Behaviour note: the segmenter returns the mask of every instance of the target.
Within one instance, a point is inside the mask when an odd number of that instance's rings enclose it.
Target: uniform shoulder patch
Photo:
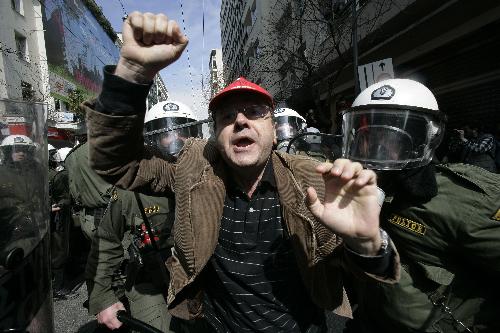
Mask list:
[[[116,201],[118,198],[118,193],[117,189],[113,189],[111,196],[111,200],[114,201]]]
[[[500,207],[493,215],[491,218],[492,219],[496,221],[500,221]]]
[[[157,205],[152,205],[154,206],[145,207],[144,210],[147,215],[158,213],[160,212],[160,207]]]
[[[427,227],[423,224],[395,214],[391,214],[390,218],[387,221],[397,226],[410,231],[421,236],[425,235],[426,231],[427,231]]]

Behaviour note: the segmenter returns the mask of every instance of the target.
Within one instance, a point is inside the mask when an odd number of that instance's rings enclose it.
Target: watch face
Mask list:
[[[389,244],[389,237],[386,231],[381,228],[380,227],[381,245],[380,252],[382,253],[387,251],[388,246]]]

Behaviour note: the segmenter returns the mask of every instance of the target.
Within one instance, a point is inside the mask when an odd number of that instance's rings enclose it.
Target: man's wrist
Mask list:
[[[378,252],[374,255],[368,255],[362,254],[356,251],[351,248],[346,244],[345,248],[348,258],[358,265],[361,269],[368,273],[373,274],[380,276],[385,276],[390,275],[390,270],[392,266],[394,255],[394,251],[390,244],[390,239],[387,233],[382,229],[380,229],[381,244]]]
[[[130,82],[134,83],[143,84],[147,84],[151,82],[156,74],[152,72],[147,70],[142,66],[132,62],[122,57],[120,57],[119,61],[115,69],[114,75],[118,76]]]
[[[379,253],[383,245],[382,237],[380,232],[373,237],[365,240],[361,239],[345,239],[346,244],[349,249],[354,252],[361,255],[366,256],[375,256],[379,255]]]

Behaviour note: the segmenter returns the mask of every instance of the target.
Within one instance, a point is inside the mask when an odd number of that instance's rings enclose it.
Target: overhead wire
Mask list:
[[[191,85],[191,89],[193,100],[195,99],[194,87],[193,80],[192,69],[189,50],[189,44],[186,48],[186,52],[188,64],[188,69],[190,80]],[[186,36],[187,36],[186,28],[186,24],[185,20],[184,11],[182,0],[179,0],[180,7],[181,11],[181,16],[183,27],[183,31]]]
[[[121,0],[118,0],[119,3],[122,9],[124,16],[123,15],[124,20],[126,18],[128,14],[127,11],[126,11],[124,6]]]

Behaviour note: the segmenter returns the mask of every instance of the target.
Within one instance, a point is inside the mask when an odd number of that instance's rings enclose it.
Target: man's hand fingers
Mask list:
[[[349,180],[352,178],[357,176],[363,169],[362,165],[360,163],[351,161],[346,159],[337,159],[334,163],[332,169],[331,176],[340,176],[341,179],[345,181]]]
[[[357,177],[355,183],[356,186],[361,187],[368,185],[376,184],[377,177],[374,171],[368,170],[365,169],[360,172]]]
[[[126,42],[127,38],[128,36],[129,38],[128,32],[130,29],[133,33],[133,36],[136,42],[142,42],[143,32],[143,15],[138,12],[134,12],[129,15],[127,20],[124,23],[123,27],[124,39],[124,43]]]
[[[318,218],[318,217],[322,216],[324,210],[324,206],[320,201],[317,195],[316,191],[313,187],[309,187],[307,190],[307,195],[306,197],[308,206],[311,212],[314,216]]]
[[[152,45],[155,34],[155,15],[152,13],[144,13],[143,18],[143,31],[142,42],[146,45]]]
[[[184,47],[187,45],[188,41],[188,39],[182,32],[179,25],[178,25],[176,21],[172,20],[171,19],[172,25],[171,35],[176,43],[184,45]]]
[[[169,23],[167,16],[163,14],[157,14],[155,20],[155,27],[154,38],[153,40],[155,44],[162,44],[166,42],[168,30],[168,21]]]

